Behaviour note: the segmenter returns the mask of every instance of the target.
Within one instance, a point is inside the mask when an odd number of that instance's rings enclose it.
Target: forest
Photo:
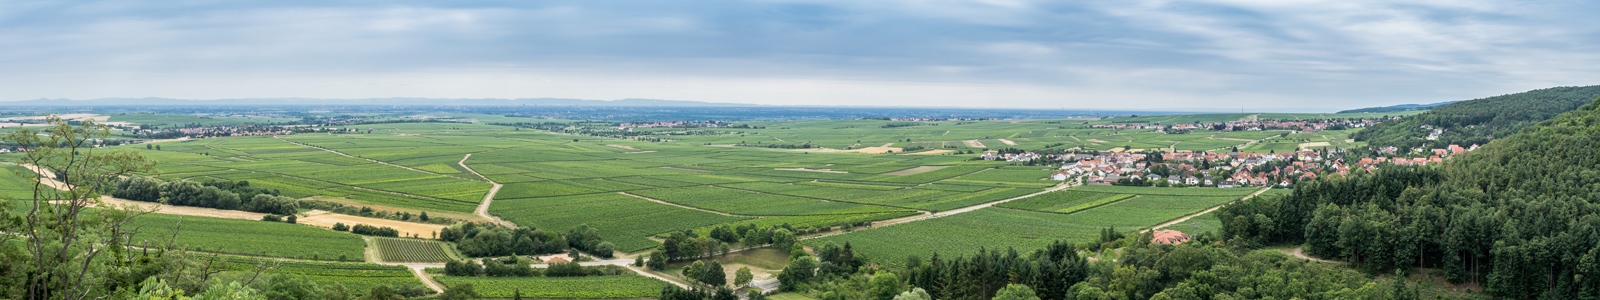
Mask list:
[[[1596,97],[1600,97],[1600,86],[1557,87],[1459,102],[1444,105],[1422,114],[1369,127],[1350,136],[1357,141],[1364,141],[1377,148],[1394,146],[1403,151],[1418,147],[1440,148],[1452,144],[1466,146],[1474,144],[1485,144],[1489,141],[1516,133],[1519,129],[1540,122],[1588,103]],[[1435,128],[1443,131],[1435,141],[1426,139]]]
[[[1307,252],[1324,258],[1348,260],[1376,272],[1406,274],[1416,268],[1444,269],[1450,281],[1480,284],[1490,296],[1518,299],[1592,299],[1600,296],[1600,206],[1593,200],[1600,198],[1600,111],[1600,99],[1571,112],[1546,120],[1439,167],[1388,166],[1375,173],[1300,183],[1291,195],[1255,198],[1219,209],[1226,240],[1240,239],[1254,244],[1305,243]]]

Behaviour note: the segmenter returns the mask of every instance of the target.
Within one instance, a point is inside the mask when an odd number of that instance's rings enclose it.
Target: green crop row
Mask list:
[[[690,229],[747,219],[743,217],[727,216],[651,202],[640,198],[613,193],[595,194],[557,197],[499,200],[490,207],[490,213],[524,226],[561,231],[583,224],[599,229],[601,236],[616,245],[617,250],[630,252],[654,247],[660,244],[646,237],[666,232]]]
[[[443,262],[451,259],[447,245],[436,241],[397,238],[375,237],[374,239],[383,262]]]

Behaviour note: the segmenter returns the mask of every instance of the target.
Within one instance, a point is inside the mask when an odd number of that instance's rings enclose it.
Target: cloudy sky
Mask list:
[[[46,98],[160,97],[192,99],[292,97],[362,98],[366,97],[656,99],[795,105],[945,106],[1098,109],[1312,111],[1469,99],[1555,86],[1600,84],[1600,1],[1508,1],[1216,0],[1194,1],[1099,0],[649,1],[96,1],[0,1],[0,101]]]

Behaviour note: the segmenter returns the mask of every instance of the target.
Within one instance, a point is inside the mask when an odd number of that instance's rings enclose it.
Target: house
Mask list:
[[[1069,175],[1068,172],[1055,172],[1050,176],[1051,180],[1060,181],[1065,181]]]
[[[1180,244],[1191,240],[1191,236],[1175,230],[1158,230],[1153,233],[1154,237],[1151,241],[1152,243],[1165,244]]]

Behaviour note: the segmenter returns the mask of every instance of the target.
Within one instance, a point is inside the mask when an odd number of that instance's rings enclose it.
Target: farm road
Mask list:
[[[493,185],[480,204],[475,210],[475,214],[483,218],[513,229],[517,228],[516,224],[502,220],[494,216],[487,214],[487,210],[491,204],[495,196],[503,185],[492,180],[481,174],[465,164],[465,161],[469,159],[472,154],[468,152],[458,163],[461,167],[478,176]]]
[[[376,160],[359,157],[350,155],[337,151],[307,144],[304,144],[283,139],[278,136],[274,136],[274,138],[293,144],[297,145],[321,150],[347,157],[355,158],[369,161],[375,163],[391,166],[422,173],[434,175],[443,175],[437,173],[416,169],[409,167]]]
[[[1266,187],[1241,198],[1236,200],[1214,206],[1203,211],[1185,216],[1171,221],[1165,222],[1138,232],[1143,233],[1153,229],[1158,229],[1178,224],[1197,216],[1206,214],[1216,210],[1223,206],[1242,200],[1251,198],[1261,194],[1270,189],[1270,187]]]

